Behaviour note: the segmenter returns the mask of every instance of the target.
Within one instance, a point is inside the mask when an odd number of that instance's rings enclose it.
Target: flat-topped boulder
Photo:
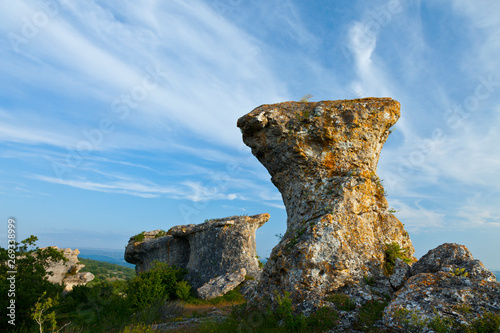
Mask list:
[[[270,173],[272,182],[282,194],[287,213],[287,232],[273,251],[264,269],[256,294],[262,299],[274,298],[275,293],[289,292],[295,303],[316,303],[329,293],[348,284],[361,280],[365,276],[382,276],[387,244],[398,243],[411,258],[414,252],[411,241],[401,222],[389,211],[382,182],[376,174],[377,165],[382,147],[400,115],[400,103],[389,98],[369,98],[365,99],[312,102],[289,102],[260,106],[238,120],[245,144],[252,148],[252,152]]]
[[[250,216],[234,216],[210,220],[198,225],[194,224],[174,226],[165,233],[160,230],[142,233],[138,236],[131,237],[125,251],[125,260],[136,265],[136,269],[138,273],[149,270],[155,261],[162,262],[186,269],[188,273],[186,277],[195,290],[216,279],[222,278],[216,281],[224,281],[223,277],[244,270],[246,274],[258,279],[262,270],[259,266],[256,250],[255,236],[256,230],[269,220],[269,213]],[[207,286],[203,289],[203,295],[208,294],[213,298],[214,292],[207,293]],[[220,288],[221,292],[228,292],[227,288]]]

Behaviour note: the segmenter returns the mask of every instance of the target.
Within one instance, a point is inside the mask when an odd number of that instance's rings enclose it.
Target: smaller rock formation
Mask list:
[[[213,279],[206,283],[201,287],[197,289],[198,296],[203,299],[212,299],[224,294],[231,290],[232,290],[242,283],[245,280],[246,272],[245,268],[241,268],[233,273],[228,273],[224,276],[219,276]]]
[[[395,293],[390,303],[384,311],[384,324],[391,328],[419,329],[425,332],[434,321],[444,321],[458,325],[470,326],[474,321],[488,313],[500,314],[500,285],[493,274],[485,268],[479,260],[475,260],[467,248],[462,245],[446,243],[430,251],[411,267],[411,276],[400,290]]]
[[[48,275],[48,281],[57,284],[64,284],[64,291],[71,291],[75,285],[84,285],[94,279],[94,275],[89,272],[78,272],[85,266],[78,261],[79,249],[72,250],[68,248],[66,249],[60,249],[63,253],[64,257],[68,259],[66,262],[62,261],[55,262],[51,262],[49,267],[45,270],[48,272],[52,272],[52,275]],[[58,247],[54,246],[55,250],[59,250]]]
[[[140,273],[151,268],[155,260],[186,269],[188,273],[186,278],[194,289],[198,289],[208,283],[205,289],[201,289],[200,297],[210,294],[210,298],[216,294],[204,292],[215,281],[225,281],[225,277],[245,268],[245,274],[258,278],[261,273],[256,255],[255,231],[269,220],[269,214],[260,214],[252,216],[235,216],[210,220],[201,224],[180,225],[172,227],[166,234],[162,235],[160,230],[144,233],[144,239],[138,242],[135,236],[131,237],[125,251],[125,260],[136,265],[136,272]],[[232,289],[220,288],[220,293],[224,293]]]

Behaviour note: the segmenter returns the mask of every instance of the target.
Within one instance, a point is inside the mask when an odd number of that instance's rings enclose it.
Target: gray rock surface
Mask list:
[[[155,261],[164,262],[170,265],[174,265],[180,268],[186,268],[189,259],[190,251],[190,247],[188,241],[182,238],[176,238],[170,235],[165,235],[157,237],[157,235],[161,235],[162,230],[153,230],[155,231],[144,232],[144,241],[136,242],[135,237],[131,237],[125,251],[125,260],[128,262],[136,265],[136,273],[140,273],[151,269]]]
[[[161,231],[146,232],[143,240],[138,242],[132,236],[127,246],[125,253],[125,260],[136,265],[136,271],[141,272],[149,269],[155,260],[183,268],[188,271],[187,279],[196,290],[212,279],[237,271],[244,267],[248,275],[259,276],[261,271],[258,264],[255,239],[255,231],[269,220],[269,214],[261,214],[252,216],[235,216],[217,219],[213,219],[201,224],[196,224],[174,226],[163,236],[157,238],[156,235]]]
[[[486,269],[479,260],[475,260],[467,248],[462,245],[448,243],[431,250],[412,266],[412,275],[401,289],[395,293],[390,303],[384,311],[384,322],[387,327],[394,328],[412,329],[423,332],[429,331],[433,320],[448,321],[457,325],[463,325],[470,326],[474,321],[482,317],[488,312],[500,315],[500,284],[491,278],[493,274]]]
[[[452,243],[445,243],[431,250],[413,265],[411,271],[412,275],[416,275],[420,273],[436,273],[440,271],[453,273],[458,269],[463,269],[463,273],[467,273],[468,277],[475,279],[484,280],[492,282],[496,281],[496,277],[492,272],[485,268],[480,260],[475,260],[469,250],[463,245]]]
[[[227,273],[226,275],[217,277],[212,279],[199,288],[197,289],[197,293],[200,298],[209,300],[223,295],[229,291],[232,290],[242,283],[245,279],[246,273],[247,273],[245,268],[242,268],[232,273]]]
[[[281,192],[288,216],[286,234],[274,249],[265,267],[257,293],[261,300],[274,298],[275,293],[289,292],[295,303],[313,303],[324,298],[326,294],[344,286],[362,280],[365,275],[381,276],[384,257],[385,244],[396,242],[412,257],[414,250],[408,235],[403,226],[394,215],[390,214],[381,180],[376,176],[376,168],[381,149],[389,134],[389,130],[399,117],[399,103],[389,98],[369,98],[356,100],[310,102],[290,102],[261,106],[237,120],[245,143],[251,148],[252,152],[270,173],[272,182]]]
[[[390,283],[393,288],[398,289],[402,287],[406,281],[410,276],[411,272],[411,268],[409,265],[399,258],[397,258],[395,263],[394,270],[393,274],[391,275],[389,279]]]

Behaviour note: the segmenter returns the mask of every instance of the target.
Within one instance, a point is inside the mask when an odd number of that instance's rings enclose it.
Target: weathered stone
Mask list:
[[[389,281],[390,279],[391,286],[396,289],[402,288],[401,287],[406,281],[410,276],[411,268],[409,265],[399,258],[397,258],[395,263],[394,270],[393,274],[391,275]]]
[[[485,268],[479,260],[475,260],[469,250],[463,245],[446,243],[430,251],[411,267],[412,276],[395,295],[389,305],[384,311],[384,322],[386,326],[393,328],[409,328],[408,325],[417,326],[423,331],[428,328],[432,320],[447,320],[456,324],[468,325],[488,312],[500,314],[500,287],[492,273]]]
[[[467,275],[469,278],[474,279],[484,280],[492,282],[496,281],[495,275],[490,271],[486,269],[480,260],[475,260],[469,250],[463,245],[452,243],[445,243],[431,250],[412,266],[412,275],[416,275],[422,273],[435,273],[440,271],[453,273],[457,270],[457,274],[461,274],[458,270],[463,270],[461,275]]]
[[[436,273],[420,273],[410,278],[402,289],[398,291],[393,299],[384,311],[383,321],[386,326],[393,328],[410,328],[409,326],[419,327],[424,333],[432,320],[449,320],[457,324],[470,325],[474,320],[479,318],[488,312],[500,315],[500,284],[484,280],[476,280],[458,276],[440,271]]]
[[[159,230],[144,233],[144,240],[137,242],[135,237],[131,237],[125,252],[125,260],[136,265],[136,269],[138,273],[149,270],[155,260],[186,269],[188,273],[186,277],[195,290],[212,279],[245,268],[246,272],[254,276],[259,276],[261,271],[256,256],[255,231],[270,219],[269,213],[251,216],[235,216],[218,219],[214,219],[198,225],[193,224],[176,226],[171,228],[166,235],[157,238]]]
[[[399,103],[389,98],[370,98],[357,100],[308,102],[292,102],[260,106],[238,120],[238,126],[242,131],[244,142],[252,148],[252,152],[269,171],[273,183],[281,192],[288,216],[286,234],[274,249],[265,267],[258,289],[259,297],[266,299],[273,298],[275,293],[290,292],[295,303],[312,302],[347,284],[361,280],[366,275],[381,276],[384,257],[385,244],[396,242],[412,256],[414,252],[410,239],[402,224],[389,212],[382,183],[375,173],[380,151],[399,115]]]
[[[228,273],[223,276],[219,276],[210,280],[201,287],[197,289],[198,296],[203,299],[209,300],[221,296],[237,287],[239,285],[245,280],[246,273],[247,273],[245,268],[242,268],[232,273]]]
[[[94,274],[87,272],[78,272],[85,266],[78,261],[79,249],[72,250],[68,248],[66,249],[61,249],[63,254],[68,260],[65,262],[61,261],[55,262],[50,262],[50,265],[46,269],[47,273],[51,271],[52,275],[47,275],[48,281],[57,284],[64,284],[64,291],[71,291],[75,285],[84,285],[94,279]],[[54,247],[57,251],[58,247],[54,246]]]
[[[148,232],[144,232],[144,240],[137,242],[135,236],[131,237],[125,251],[125,260],[128,262],[136,265],[136,273],[140,273],[151,269],[155,261],[162,262],[181,268],[186,268],[189,259],[190,249],[188,241],[182,238],[175,238],[170,235],[165,235],[157,237],[157,235],[161,235],[162,230],[156,230]]]

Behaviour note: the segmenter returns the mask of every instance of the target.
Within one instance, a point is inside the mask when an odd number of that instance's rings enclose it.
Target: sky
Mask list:
[[[120,1],[8,0],[0,2],[0,213],[4,226],[0,228],[0,245],[7,245],[7,219],[15,217],[18,242],[32,234],[39,238],[38,245],[109,250],[124,249],[130,237],[144,230],[165,229],[181,224],[201,223],[207,219],[236,215],[270,213],[271,219],[257,231],[257,252],[266,259],[286,229],[286,215],[280,194],[270,181],[270,175],[243,143],[235,121],[260,105],[300,99],[310,93],[313,101],[389,96],[401,102],[401,116],[382,151],[377,173],[384,181],[388,202],[411,236],[418,258],[445,241],[463,244],[491,270],[500,270],[500,81],[500,2],[493,0],[390,1],[220,0]]]

